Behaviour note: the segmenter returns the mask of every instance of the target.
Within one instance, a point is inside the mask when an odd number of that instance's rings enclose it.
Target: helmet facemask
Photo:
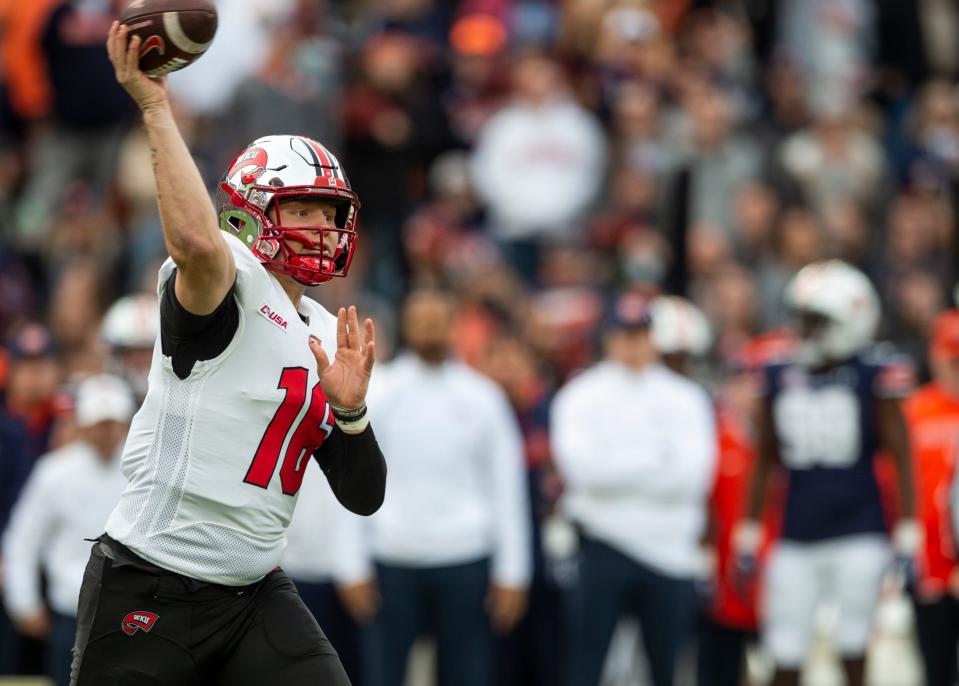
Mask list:
[[[323,188],[321,193],[315,187],[286,187],[281,189],[256,185],[250,187],[246,197],[239,196],[243,209],[254,217],[261,227],[250,248],[264,266],[272,271],[289,275],[303,285],[314,286],[336,277],[347,276],[356,243],[355,223],[357,203],[353,194],[347,191],[335,195]],[[284,226],[281,211],[283,204],[308,199],[328,202],[335,207],[334,226],[313,225],[307,226]],[[243,212],[226,220],[236,234],[242,230],[235,221],[243,222]]]
[[[793,316],[800,339],[798,354],[800,362],[812,368],[829,363],[834,354],[830,340],[835,337],[831,334],[835,324],[829,316],[812,310],[798,309],[793,311]]]

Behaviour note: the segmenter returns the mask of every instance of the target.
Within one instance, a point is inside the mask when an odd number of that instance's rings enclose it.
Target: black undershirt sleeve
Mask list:
[[[337,425],[313,455],[323,471],[338,501],[346,508],[356,514],[367,516],[376,512],[384,500],[387,469],[385,459],[378,445],[371,424],[364,431],[358,434],[345,434]]]
[[[176,269],[164,285],[160,301],[161,350],[164,355],[172,358],[173,369],[179,379],[187,379],[197,361],[214,359],[227,348],[237,331],[239,322],[239,313],[236,301],[233,296],[235,282],[215,311],[206,315],[198,315],[188,312],[178,301],[175,294]]]

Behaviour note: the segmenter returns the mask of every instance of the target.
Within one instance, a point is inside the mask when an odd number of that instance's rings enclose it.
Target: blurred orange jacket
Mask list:
[[[52,98],[51,89],[47,75],[47,68],[41,45],[42,34],[51,13],[63,0],[0,0],[0,71],[8,89],[8,95],[13,110],[21,117],[28,120],[41,118],[49,112]]]
[[[924,544],[919,556],[918,565],[920,575],[918,589],[922,599],[934,599],[946,592],[948,579],[956,565],[956,552],[950,520],[950,495],[954,474],[956,453],[959,448],[959,399],[949,396],[939,384],[933,382],[918,389],[904,404],[904,412],[909,430],[916,481],[917,501],[917,514],[924,528]]]

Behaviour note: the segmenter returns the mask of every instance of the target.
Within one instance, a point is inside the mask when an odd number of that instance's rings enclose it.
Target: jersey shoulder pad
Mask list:
[[[882,342],[874,345],[864,351],[860,357],[861,362],[874,373],[873,390],[878,397],[898,398],[905,397],[916,387],[916,371],[914,362],[909,355],[897,349],[892,343]]]

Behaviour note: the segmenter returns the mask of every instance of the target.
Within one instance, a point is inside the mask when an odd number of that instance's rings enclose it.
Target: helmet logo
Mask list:
[[[240,185],[247,186],[253,183],[264,173],[268,158],[267,152],[262,147],[252,147],[247,150],[238,157],[232,166],[228,174],[228,178],[232,178],[238,173],[240,173]]]

